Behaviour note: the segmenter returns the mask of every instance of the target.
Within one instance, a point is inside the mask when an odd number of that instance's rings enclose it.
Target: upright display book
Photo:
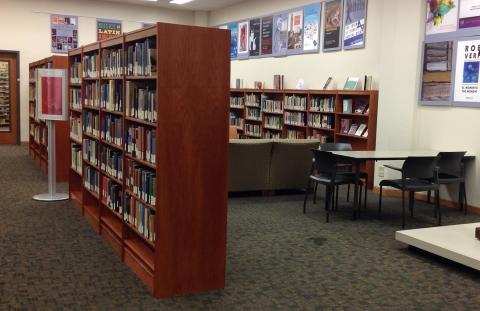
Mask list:
[[[332,77],[329,77],[325,83],[323,89],[324,90],[328,90],[333,79]]]
[[[359,82],[360,81],[359,78],[353,77],[349,77],[346,81],[344,86],[344,90],[357,90]]]
[[[65,70],[61,69],[37,69],[36,77],[37,89],[36,87],[37,97],[37,114],[40,120],[59,120],[63,121],[67,120],[67,74]]]

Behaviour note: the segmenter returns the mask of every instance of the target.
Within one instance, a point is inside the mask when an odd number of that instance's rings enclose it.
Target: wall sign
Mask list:
[[[51,51],[54,53],[68,53],[68,50],[73,49],[78,47],[78,17],[76,16],[62,15],[50,14],[51,26]]]
[[[36,77],[37,89],[36,87],[37,97],[36,95],[37,103],[37,114],[40,120],[67,120],[67,77],[66,70],[56,69],[37,69]]]
[[[122,34],[122,22],[117,20],[99,19],[97,19],[97,41],[99,41],[107,39],[113,37],[118,36]]]

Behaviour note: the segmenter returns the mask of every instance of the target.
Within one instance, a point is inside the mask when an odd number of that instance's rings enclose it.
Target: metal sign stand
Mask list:
[[[55,149],[55,121],[51,120],[47,120],[48,128],[48,193],[33,196],[33,200],[45,202],[52,202],[65,200],[69,200],[69,195],[62,193],[56,193],[56,172]]]

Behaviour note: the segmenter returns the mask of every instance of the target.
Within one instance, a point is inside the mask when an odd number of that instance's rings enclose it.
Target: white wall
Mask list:
[[[80,45],[88,44],[96,41],[96,18],[106,18],[122,20],[122,29],[126,32],[141,28],[141,22],[166,22],[192,25],[194,21],[192,12],[175,10],[161,9],[156,8],[99,1],[83,0],[79,1],[69,0],[0,0],[0,50],[15,50],[20,51],[20,74],[21,84],[20,89],[21,141],[28,141],[28,63],[51,56],[50,41],[50,24],[49,13],[73,15],[79,16],[79,41]]]
[[[389,0],[369,0],[368,7],[366,49],[358,50],[326,53],[278,58],[232,61],[232,86],[236,78],[243,78],[249,87],[255,81],[265,81],[267,87],[271,87],[274,74],[280,73],[285,75],[287,88],[294,88],[298,79],[304,79],[307,88],[316,89],[321,88],[328,77],[333,76],[340,88],[348,76],[361,76],[372,73],[374,80],[374,87],[379,89],[379,106],[377,130],[377,150],[407,150],[411,149],[424,150],[432,149],[449,150],[465,150],[478,155],[480,151],[480,144],[475,141],[480,125],[477,121],[480,117],[480,109],[423,107],[418,105],[421,51],[425,18],[425,8],[424,1],[412,0],[395,1]],[[311,0],[266,0],[262,1],[250,1],[210,13],[209,22],[211,26],[276,12],[315,2]],[[475,191],[480,184],[480,167],[474,163],[468,168],[467,181],[467,193],[470,205],[480,206],[480,192]],[[442,197],[455,200],[457,196],[456,187],[442,193]],[[385,170],[385,178],[396,178],[395,173]],[[381,178],[376,176],[377,185]]]

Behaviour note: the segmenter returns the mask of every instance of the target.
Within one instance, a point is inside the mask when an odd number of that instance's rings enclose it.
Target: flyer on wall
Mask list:
[[[244,55],[249,53],[248,48],[249,28],[249,23],[250,22],[246,21],[244,22],[240,22],[238,25],[238,55]]]
[[[51,25],[51,51],[54,53],[68,53],[68,50],[73,49],[78,47],[78,18],[75,16],[59,15],[53,14],[50,15]]]
[[[238,24],[236,23],[230,23],[232,24],[228,24],[228,28],[231,32],[231,57],[232,59],[237,58],[238,54],[238,49],[237,51],[238,45]]]
[[[427,6],[426,29],[426,35],[432,35],[456,31],[457,30],[458,16],[458,0],[427,0]]]
[[[273,31],[273,53],[275,56],[286,55],[287,50],[288,38],[288,13],[276,15],[274,16]]]
[[[476,0],[461,0],[460,6],[459,21],[459,28],[467,28],[480,27],[480,1]]]
[[[118,36],[122,34],[122,22],[118,20],[98,19],[97,20],[97,41],[99,41],[107,39],[113,37]]]
[[[44,120],[67,120],[67,95],[66,70],[54,69],[37,69],[36,78],[37,87],[36,91],[37,105],[37,111],[39,119]]]
[[[344,48],[359,48],[364,47],[365,43],[365,34],[366,28],[365,28],[367,0],[345,0],[345,12],[344,10],[345,17],[344,36],[343,40]]]
[[[261,55],[270,55],[272,54],[272,50],[273,24],[273,16],[262,17],[262,23],[261,27],[262,31],[261,38],[262,36],[261,47]]]
[[[250,20],[250,25],[249,46],[249,55],[252,56],[259,56],[260,54],[260,34],[261,20],[259,17],[258,19],[254,19]]]
[[[303,50],[303,9],[298,11],[294,11],[289,13],[288,22],[288,50]]]
[[[340,49],[341,39],[342,12],[342,0],[333,0],[335,1],[325,2],[325,23],[324,27],[323,50],[335,50]]]
[[[321,4],[314,4],[304,8],[304,48],[303,46],[304,51],[317,51],[319,47],[319,38],[320,24],[321,8]]]
[[[421,100],[425,102],[442,102],[450,101],[452,77],[452,53],[453,41],[444,41],[440,42],[428,43],[424,44],[424,56],[422,86]]]
[[[456,72],[455,79],[454,102],[465,102],[469,103],[480,102],[479,74],[480,64],[480,39],[475,40],[461,41],[457,42],[457,49]]]

